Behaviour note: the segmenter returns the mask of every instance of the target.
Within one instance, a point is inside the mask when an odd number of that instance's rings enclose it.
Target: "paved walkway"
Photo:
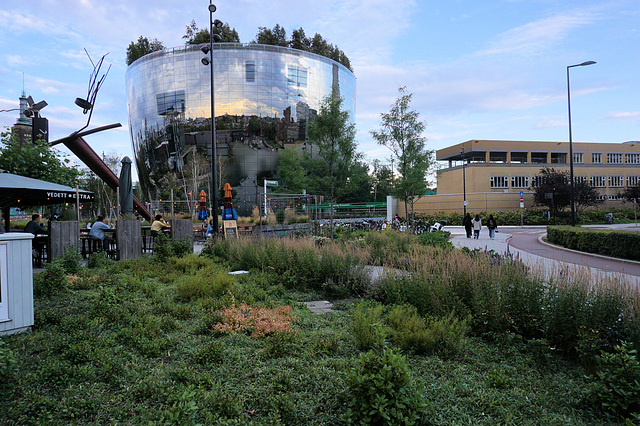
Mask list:
[[[493,250],[499,254],[510,253],[522,259],[524,263],[547,278],[556,278],[564,274],[583,279],[589,279],[593,282],[601,282],[603,278],[622,284],[630,284],[637,288],[640,280],[640,262],[628,261],[570,250],[551,245],[542,241],[542,237],[546,235],[546,227],[542,226],[520,227],[500,227],[495,239],[490,241],[486,227],[482,230],[480,239],[466,238],[464,227],[446,227],[452,235],[452,242],[456,248],[466,247],[473,249]],[[618,229],[640,231],[633,225],[602,225],[592,226],[597,228]]]

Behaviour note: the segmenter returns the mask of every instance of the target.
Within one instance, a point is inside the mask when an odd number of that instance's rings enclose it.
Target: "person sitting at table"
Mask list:
[[[109,237],[105,235],[104,230],[112,229],[106,223],[105,225],[103,216],[98,216],[95,223],[93,224],[89,233],[89,239],[93,241],[98,241],[96,240],[102,241],[102,247],[104,251],[108,251],[109,241]]]
[[[32,216],[32,220],[28,222],[24,229],[24,232],[28,233],[32,233],[34,236],[38,234],[45,234],[47,233],[46,229],[42,227],[39,223],[41,219],[39,214],[33,214]]]
[[[158,236],[159,232],[163,230],[164,229],[169,228],[169,226],[166,221],[162,218],[162,215],[158,214],[157,214],[151,226],[151,236],[154,238]]]

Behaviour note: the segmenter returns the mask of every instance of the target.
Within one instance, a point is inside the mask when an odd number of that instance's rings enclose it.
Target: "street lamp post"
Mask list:
[[[219,232],[218,217],[218,212],[217,207],[218,203],[217,184],[217,173],[216,169],[217,163],[217,152],[216,135],[215,112],[214,77],[213,50],[213,42],[221,42],[221,36],[213,33],[214,27],[220,28],[224,24],[218,19],[213,20],[213,14],[216,10],[216,6],[210,1],[209,8],[210,22],[209,28],[210,38],[209,45],[200,49],[206,54],[210,52],[210,58],[205,57],[200,61],[206,66],[210,66],[210,85],[211,93],[210,97],[211,107],[211,129],[212,143],[211,151],[212,197],[212,208],[213,226],[216,236]]]
[[[465,169],[466,171],[465,156],[465,152],[464,145],[462,145],[461,150],[462,163],[463,179],[463,218],[466,217],[466,208],[467,204],[466,195],[466,176]]]
[[[597,63],[594,61],[586,61],[578,64],[567,66],[567,83],[568,105],[568,113],[569,135],[569,145],[570,167],[570,184],[571,218],[571,226],[575,226],[575,207],[574,170],[573,165],[574,161],[573,157],[572,140],[571,113],[570,88],[569,69],[574,67],[591,65]]]

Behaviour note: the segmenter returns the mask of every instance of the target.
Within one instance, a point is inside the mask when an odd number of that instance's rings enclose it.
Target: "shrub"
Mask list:
[[[100,268],[107,265],[112,261],[108,257],[106,251],[99,251],[92,253],[89,257],[87,261],[87,268]]]
[[[77,247],[73,246],[67,246],[64,250],[62,255],[59,260],[66,274],[77,274],[83,267],[81,263],[81,254]]]
[[[205,268],[196,272],[195,275],[186,275],[179,278],[176,286],[177,300],[184,302],[194,299],[209,297],[220,297],[227,293],[233,288],[234,282],[234,278],[225,271],[214,268]]]
[[[296,317],[290,313],[292,307],[287,305],[270,308],[266,307],[257,308],[250,306],[243,302],[237,307],[234,301],[230,306],[221,310],[218,314],[221,318],[219,322],[213,326],[215,332],[223,334],[232,334],[249,332],[253,338],[258,338],[277,333],[295,333],[295,330],[291,328],[291,324],[295,321]]]
[[[630,344],[615,345],[613,353],[602,352],[600,357],[598,371],[589,377],[591,382],[588,392],[589,398],[602,409],[621,418],[629,417],[634,413],[640,413],[640,363],[637,358],[637,351],[629,349]]]
[[[194,358],[196,362],[202,365],[208,365],[221,364],[224,359],[224,345],[220,341],[216,340],[207,343],[200,347]]]
[[[280,209],[275,212],[275,216],[277,224],[284,224],[286,216],[285,210],[284,209]]]
[[[45,271],[36,275],[34,278],[34,294],[36,297],[43,296],[50,296],[65,290],[68,283],[63,266],[58,260],[45,265]]]
[[[6,345],[1,339],[0,342],[0,385],[8,379],[13,372],[16,366],[17,361],[12,351]]]
[[[153,247],[155,257],[162,262],[173,256],[178,257],[182,257],[189,253],[193,253],[193,246],[191,241],[188,236],[181,239],[175,239],[168,235],[161,232],[156,238]]]
[[[375,324],[381,324],[384,307],[374,302],[366,301],[360,301],[354,305],[353,310],[352,330],[356,341],[357,347],[362,350],[366,350],[373,347],[379,339],[376,335]]]
[[[406,358],[398,354],[391,348],[386,345],[384,330],[380,327],[376,327],[376,347],[365,354],[361,354],[356,366],[352,369],[348,377],[347,404],[347,410],[340,418],[348,424],[387,425],[394,425],[398,424],[411,425],[416,424],[424,413],[425,405],[421,388],[413,381]]]

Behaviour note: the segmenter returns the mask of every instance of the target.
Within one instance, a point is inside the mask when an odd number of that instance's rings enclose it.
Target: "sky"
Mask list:
[[[411,105],[425,123],[426,148],[436,150],[471,139],[565,141],[569,139],[567,105],[567,66],[593,60],[596,65],[570,68],[572,127],[573,141],[617,143],[640,139],[640,2],[636,0],[397,0],[393,2],[376,0],[298,0],[294,1],[214,0],[217,9],[214,16],[237,30],[242,43],[254,40],[259,27],[272,28],[277,23],[286,29],[288,35],[301,26],[309,37],[317,32],[344,51],[350,59],[356,78],[356,122],[358,149],[368,159],[389,160],[391,152],[371,139],[370,131],[380,128],[380,114],[389,111],[402,85],[413,95]],[[86,98],[92,66],[86,51],[95,63],[106,53],[103,69],[111,68],[98,94],[89,129],[118,122],[123,126],[84,138],[96,152],[134,157],[129,134],[125,85],[126,47],[140,36],[161,40],[166,48],[182,45],[186,26],[194,19],[200,29],[208,26],[208,0],[38,0],[32,1],[0,0],[0,110],[18,108],[22,89],[36,101],[45,100],[48,104],[41,114],[49,119],[50,141],[63,137],[87,125],[87,116],[73,103],[77,97]],[[13,125],[19,114],[14,111],[0,112],[0,129]]]

